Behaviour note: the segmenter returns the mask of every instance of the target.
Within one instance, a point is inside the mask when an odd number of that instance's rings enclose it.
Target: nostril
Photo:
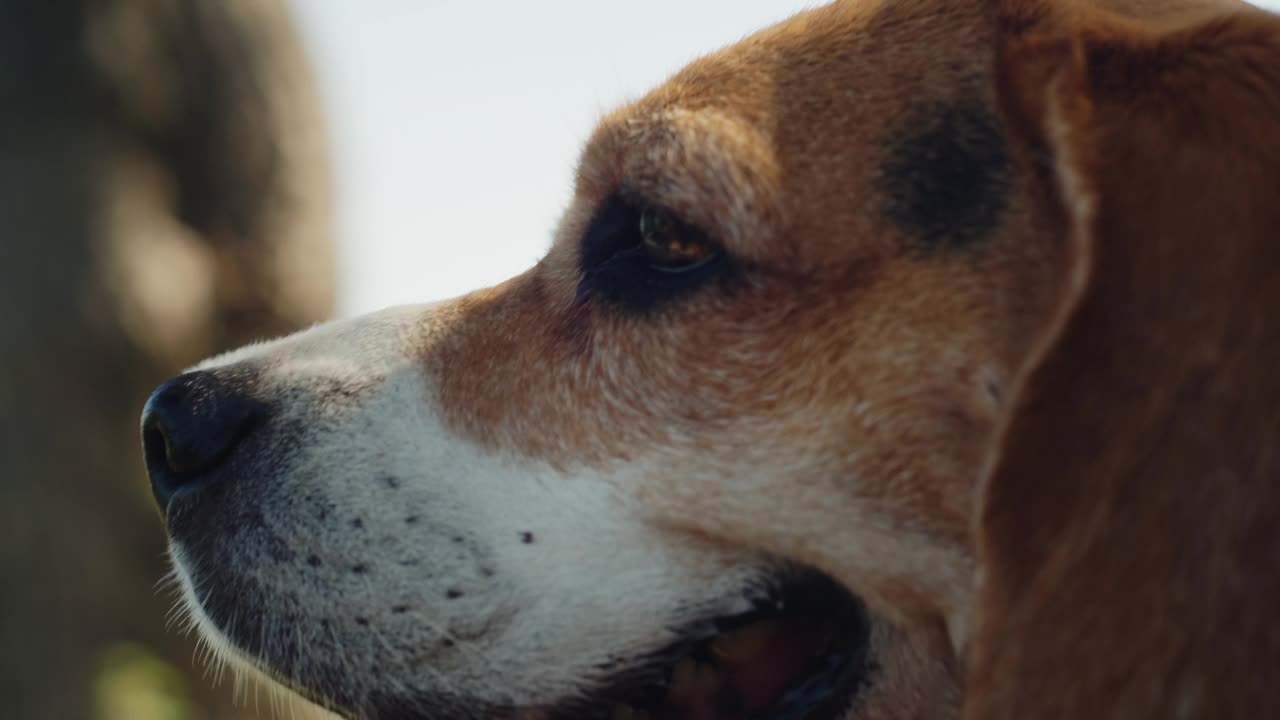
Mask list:
[[[153,468],[165,468],[169,470],[173,469],[169,461],[168,442],[163,430],[158,423],[149,415],[144,415],[143,432],[143,446],[145,459],[149,470]]]
[[[149,467],[158,467],[179,475],[198,471],[199,463],[185,443],[176,443],[171,440],[175,430],[166,427],[162,417],[154,413],[144,414],[143,437],[144,450]]]
[[[261,415],[263,406],[242,389],[220,380],[212,372],[194,372],[177,377],[161,385],[148,400],[142,419],[142,439],[145,460],[157,501],[164,508],[177,492],[198,486],[209,479],[203,476],[223,462],[239,442],[249,434]]]

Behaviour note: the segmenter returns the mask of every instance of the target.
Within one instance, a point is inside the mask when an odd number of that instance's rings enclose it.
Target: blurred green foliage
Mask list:
[[[153,386],[206,355],[261,337],[283,334],[326,318],[332,311],[334,286],[327,165],[319,103],[284,0],[0,0],[0,436],[0,717],[4,720],[244,720],[259,714],[234,704],[230,683],[216,688],[193,662],[192,638],[164,630],[170,597],[153,589],[165,568],[163,531],[147,489],[137,430],[141,406]]]
[[[131,644],[120,644],[110,648],[103,654],[94,683],[94,710],[97,720],[203,720],[208,716],[196,708],[191,699],[185,675],[173,666],[145,648]]]

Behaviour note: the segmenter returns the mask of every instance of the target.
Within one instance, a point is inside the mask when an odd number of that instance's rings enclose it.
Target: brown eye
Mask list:
[[[653,269],[670,273],[683,273],[699,268],[717,257],[719,251],[702,233],[663,210],[655,208],[644,208],[638,218],[642,249],[649,264]]]
[[[640,197],[615,194],[602,203],[586,229],[581,240],[579,298],[592,301],[597,305],[637,313],[644,313],[664,306],[716,282],[731,277],[736,267],[730,254],[700,230],[669,211],[647,204]]]

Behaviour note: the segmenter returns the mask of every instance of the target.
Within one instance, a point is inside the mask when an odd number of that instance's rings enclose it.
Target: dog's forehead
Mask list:
[[[988,182],[1008,160],[994,114],[989,23],[968,8],[933,2],[899,3],[853,1],[805,12],[694,62],[645,97],[606,116],[588,143],[580,163],[575,208],[568,215],[562,240],[576,236],[592,208],[621,187],[678,211],[723,239],[739,256],[776,262],[789,255],[835,263],[849,253],[894,252],[906,234],[937,243],[940,228],[963,227],[978,235],[993,226],[1004,187]],[[931,203],[938,183],[974,189],[973,198],[958,198],[963,207],[947,208]],[[953,174],[936,178],[942,164]]]

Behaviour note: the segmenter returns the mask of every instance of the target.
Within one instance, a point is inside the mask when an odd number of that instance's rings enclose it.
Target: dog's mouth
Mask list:
[[[688,629],[682,641],[640,663],[638,669],[627,672],[588,697],[554,709],[527,709],[510,714],[511,720],[563,720],[589,718],[604,720],[836,720],[853,704],[870,670],[867,653],[870,625],[863,604],[824,576],[808,575],[779,585],[748,612],[706,621]]]
[[[820,574],[787,572],[786,577],[734,603],[741,608],[726,615],[707,617],[679,627],[675,643],[639,657],[615,657],[582,682],[583,691],[563,700],[537,706],[514,706],[436,693],[356,692],[328,673],[304,669],[291,662],[272,662],[263,656],[262,647],[221,636],[223,626],[211,617],[206,624],[217,629],[217,646],[238,648],[237,657],[273,680],[346,717],[376,718],[485,717],[497,720],[839,720],[853,705],[875,669],[870,655],[871,623],[864,605],[837,583]],[[203,617],[223,615],[197,599],[192,580],[182,582],[188,603]],[[181,578],[189,578],[189,561],[175,560]],[[240,633],[253,628],[240,622]]]

